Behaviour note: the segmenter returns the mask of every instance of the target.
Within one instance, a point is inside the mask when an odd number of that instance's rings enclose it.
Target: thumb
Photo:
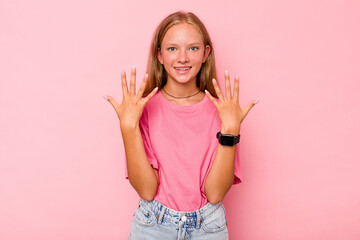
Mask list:
[[[143,98],[145,102],[145,105],[150,99],[151,98],[156,94],[157,90],[158,92],[158,87],[156,87],[144,98]]]
[[[119,105],[113,97],[106,95],[102,96],[109,102],[110,102],[110,103],[116,111],[116,109],[117,109]]]
[[[247,115],[254,105],[258,103],[259,101],[258,100],[254,100],[254,101],[249,102],[244,109],[245,113],[245,117]]]

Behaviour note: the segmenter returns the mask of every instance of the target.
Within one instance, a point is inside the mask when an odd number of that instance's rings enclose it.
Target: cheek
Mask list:
[[[199,51],[200,52],[195,52],[197,53],[193,55],[193,57],[194,61],[198,62],[202,62],[202,61],[204,57],[204,53]]]
[[[203,55],[201,54],[197,54],[195,55],[194,55],[193,59],[193,63],[197,65],[199,65],[200,68],[203,62]]]
[[[174,61],[174,56],[170,54],[163,54],[163,58],[164,64],[168,63],[168,64]]]

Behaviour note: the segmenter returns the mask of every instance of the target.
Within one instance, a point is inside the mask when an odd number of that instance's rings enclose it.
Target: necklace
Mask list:
[[[185,98],[189,98],[198,94],[199,92],[200,94],[200,90],[196,93],[192,95],[183,97],[178,97],[170,95],[168,92],[166,92],[165,88],[163,88],[164,92],[171,97],[179,99]]]

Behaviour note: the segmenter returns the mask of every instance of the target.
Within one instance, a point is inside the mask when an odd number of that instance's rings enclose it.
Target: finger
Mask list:
[[[122,70],[121,77],[122,90],[123,94],[123,99],[127,98],[129,94],[128,88],[126,80],[126,74],[124,70]]]
[[[148,74],[145,74],[145,76],[141,84],[138,92],[137,95],[136,94],[138,100],[140,100],[142,98],[143,94],[144,93],[148,78]]]
[[[106,95],[104,97],[109,103],[110,101],[111,106],[112,105],[115,110],[119,107],[119,105],[115,99],[110,96]]]
[[[218,103],[216,99],[206,90],[205,89],[205,93],[206,95],[215,106],[217,108],[218,107]]]
[[[237,76],[235,76],[234,87],[233,99],[238,103],[239,101],[239,77]]]
[[[133,65],[131,70],[130,85],[130,96],[135,96],[136,94],[135,95],[136,89],[136,67],[134,66]]]
[[[158,87],[155,88],[144,98],[143,99],[145,105],[151,98],[152,97],[153,97],[158,90]]]
[[[230,79],[228,71],[225,71],[225,90],[226,94],[225,98],[227,99],[231,99],[232,95],[231,97],[231,90]]]
[[[218,97],[220,101],[224,101],[224,99],[219,86],[216,80],[214,79],[212,79],[212,82],[214,86],[214,88]]]
[[[254,101],[249,102],[244,109],[245,114],[244,117],[245,118],[246,116],[252,108],[253,106],[259,102],[258,100],[254,100]]]

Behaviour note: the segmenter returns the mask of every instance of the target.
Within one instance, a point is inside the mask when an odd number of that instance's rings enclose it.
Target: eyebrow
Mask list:
[[[203,43],[199,42],[196,42],[188,44],[189,45],[200,45]],[[165,46],[170,45],[175,46],[179,46],[177,44],[173,43],[168,43],[164,44]]]

